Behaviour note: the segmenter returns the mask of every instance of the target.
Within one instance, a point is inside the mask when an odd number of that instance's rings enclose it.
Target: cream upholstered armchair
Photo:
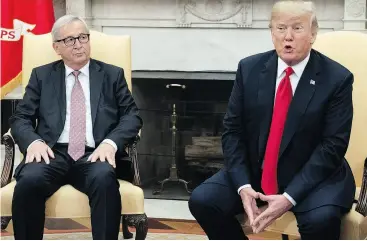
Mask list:
[[[148,230],[147,219],[144,210],[144,195],[142,189],[137,186],[140,182],[136,146],[139,136],[138,136],[126,147],[129,156],[119,161],[125,161],[127,167],[131,168],[130,177],[125,180],[119,180],[122,206],[122,225],[124,238],[131,238],[132,234],[128,231],[128,226],[134,226],[136,229],[136,239],[145,239]],[[131,41],[130,36],[113,36],[95,31],[91,31],[91,57],[123,68],[126,80],[130,90],[132,89],[131,76]],[[46,205],[46,217],[51,218],[79,218],[90,217],[90,211],[88,199],[86,195],[78,191],[68,184],[59,189],[56,193],[47,200]],[[53,50],[51,34],[45,34],[43,35],[28,35],[24,36],[22,72],[22,83],[23,91],[29,80],[31,72],[34,67],[49,63],[60,58]],[[16,181],[12,179],[14,165],[15,143],[9,132],[0,139],[6,148],[5,159],[1,176],[1,229],[6,228],[11,219],[11,212],[12,198]],[[72,206],[67,203],[73,203]]]
[[[367,148],[367,107],[365,106],[367,102],[367,34],[356,32],[341,31],[319,34],[313,48],[340,63],[350,70],[354,74],[353,94],[354,114],[351,137],[346,156],[354,175],[357,188],[355,196],[355,202],[351,210],[342,220],[341,233],[340,239],[362,240],[367,239]],[[283,239],[288,239],[288,235],[299,236],[296,219],[292,212],[288,212],[266,229],[273,232],[281,233]]]

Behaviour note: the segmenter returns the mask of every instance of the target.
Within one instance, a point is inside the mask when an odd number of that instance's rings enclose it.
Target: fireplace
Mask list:
[[[223,131],[222,123],[234,80],[234,73],[172,72],[145,72],[133,72],[133,95],[139,108],[144,124],[141,134],[141,141],[138,145],[138,154],[142,185],[146,198],[188,199],[190,194],[186,192],[184,185],[177,182],[167,183],[158,195],[153,193],[161,188],[160,181],[172,176],[172,159],[177,166],[177,173],[180,178],[189,182],[188,186],[191,190],[220,169],[223,165],[223,157],[221,145],[221,135]],[[172,143],[172,123],[173,107],[175,107],[176,120],[176,140]],[[180,85],[185,87],[178,96],[166,87],[170,85]],[[176,145],[175,151],[171,151]]]

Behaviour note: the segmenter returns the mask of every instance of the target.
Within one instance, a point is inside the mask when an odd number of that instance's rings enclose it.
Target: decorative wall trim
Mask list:
[[[190,24],[186,25],[178,26],[176,22],[171,20],[142,19],[138,20],[131,19],[111,18],[93,18],[91,22],[93,26],[112,27],[132,27],[155,28],[167,28],[188,27],[195,28],[193,27],[204,28],[241,28],[241,26],[238,27],[232,23],[222,23],[220,24],[211,22],[204,24]],[[343,20],[319,20],[320,29],[330,29],[339,30],[343,28]],[[252,20],[251,27],[247,25],[247,28],[264,29],[268,29],[269,21],[267,20]]]
[[[202,27],[213,27],[213,23],[229,23],[233,27],[246,28],[251,27],[252,21],[252,0],[177,0],[177,15],[176,22],[178,27],[193,27],[197,26]],[[215,24],[216,28],[221,28],[221,24]]]
[[[347,30],[354,30],[358,31],[363,30],[367,30],[366,19],[366,10],[367,4],[366,0],[345,0],[344,5],[344,20],[343,18],[344,25],[344,29]]]
[[[364,18],[366,17],[366,0],[348,0],[350,1],[346,1],[345,5],[346,11],[350,17],[359,18],[361,17]]]

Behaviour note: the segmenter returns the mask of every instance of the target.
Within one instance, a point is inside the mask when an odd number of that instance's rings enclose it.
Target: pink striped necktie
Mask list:
[[[70,106],[70,124],[69,137],[68,154],[76,161],[82,157],[85,153],[86,133],[86,113],[85,98],[83,90],[80,82],[78,78],[80,71],[73,71],[72,73],[75,77],[75,82],[71,93]]]

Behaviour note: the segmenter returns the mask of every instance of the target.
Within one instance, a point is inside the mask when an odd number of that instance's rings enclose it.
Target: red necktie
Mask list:
[[[266,148],[262,176],[261,186],[263,190],[266,195],[272,195],[277,194],[278,190],[277,175],[277,167],[279,150],[285,123],[289,106],[291,102],[293,94],[289,76],[293,73],[293,69],[289,66],[285,71],[286,75],[281,81],[277,90],[275,102],[272,119],[269,135]]]

